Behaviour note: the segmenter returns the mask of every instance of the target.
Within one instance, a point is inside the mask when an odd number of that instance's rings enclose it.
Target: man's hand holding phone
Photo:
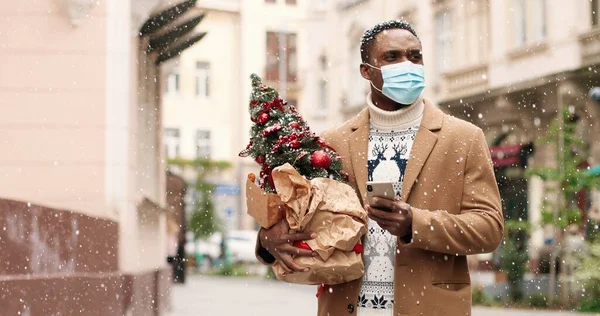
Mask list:
[[[379,226],[388,231],[393,235],[403,238],[411,235],[412,223],[412,210],[410,205],[395,198],[393,187],[391,183],[381,183],[369,182],[367,185],[367,196],[369,204],[364,207],[368,213],[369,218],[377,222]]]

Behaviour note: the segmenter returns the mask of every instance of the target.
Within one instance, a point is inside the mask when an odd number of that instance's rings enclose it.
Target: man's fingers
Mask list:
[[[313,234],[307,233],[292,233],[294,234],[290,234],[282,236],[282,238],[286,240],[288,242],[297,241],[301,241],[313,239],[317,236],[316,235],[314,232]]]
[[[377,218],[383,220],[391,221],[395,222],[402,221],[407,219],[407,215],[408,213],[404,211],[398,212],[393,213],[380,210],[371,206],[367,206],[367,210],[368,214],[369,217],[374,219]]]
[[[279,248],[279,252],[297,256],[305,256],[309,257],[313,256],[313,251],[311,250],[299,248],[289,244],[288,244],[280,246]]]
[[[290,254],[281,254],[281,259],[292,271],[299,272],[305,272],[309,270],[296,264]]]
[[[286,265],[285,261],[284,261],[280,258],[278,258],[280,266],[281,266],[283,270],[287,273],[291,273],[293,272],[292,269],[291,269]]]
[[[392,210],[395,212],[407,212],[410,208],[410,207],[407,203],[399,201],[388,199],[383,198],[375,197],[373,203],[374,201],[374,206],[378,206]]]
[[[369,217],[374,218],[372,217],[384,220],[393,220],[391,219],[398,215],[396,214],[377,209],[371,206],[368,206],[367,209]]]
[[[374,197],[373,200],[373,206],[377,207],[378,206],[383,208],[392,209],[396,202],[394,200],[385,198],[378,197]]]

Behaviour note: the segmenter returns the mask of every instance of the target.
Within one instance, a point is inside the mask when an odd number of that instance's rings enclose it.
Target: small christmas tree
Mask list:
[[[271,174],[273,168],[289,163],[302,175],[308,179],[326,177],[341,181],[346,181],[347,177],[342,171],[342,164],[339,155],[321,139],[310,131],[309,127],[293,106],[288,106],[286,101],[281,99],[276,90],[263,84],[259,76],[251,74],[252,90],[249,108],[251,119],[254,123],[251,129],[251,139],[245,150],[240,153],[241,157],[251,156],[262,168],[260,174],[260,185],[267,192],[275,193],[273,181]]]

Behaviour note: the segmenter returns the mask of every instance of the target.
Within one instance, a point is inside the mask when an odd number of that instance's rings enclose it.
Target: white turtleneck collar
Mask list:
[[[376,107],[371,98],[371,93],[369,93],[366,100],[370,116],[370,122],[375,129],[382,130],[397,130],[407,128],[412,126],[419,125],[423,117],[424,107],[423,97],[421,96],[412,104],[395,111],[386,111]]]

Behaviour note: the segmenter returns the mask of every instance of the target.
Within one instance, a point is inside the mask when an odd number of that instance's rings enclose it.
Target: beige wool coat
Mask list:
[[[412,148],[405,173],[401,199],[411,205],[413,214],[412,229],[412,241],[408,244],[399,237],[395,261],[394,315],[471,315],[471,287],[466,255],[493,252],[503,239],[503,221],[500,198],[489,151],[482,130],[474,125],[445,114],[426,100],[423,118]],[[338,127],[323,133],[322,138],[341,155],[345,170],[349,175],[349,183],[366,204],[367,152],[370,125],[368,109],[364,108],[357,116]],[[318,316],[339,316],[356,314],[361,279],[347,283],[332,286],[318,297]],[[257,257],[264,263],[272,263],[273,258],[257,242]]]

